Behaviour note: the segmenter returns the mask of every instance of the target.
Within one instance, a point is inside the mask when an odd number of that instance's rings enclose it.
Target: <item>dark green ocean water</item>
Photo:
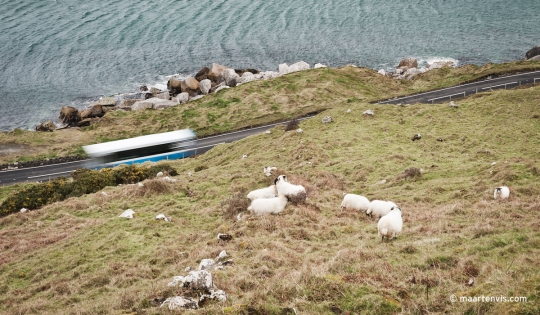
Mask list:
[[[511,61],[523,58],[526,51],[540,42],[539,21],[540,1],[404,0],[388,1],[362,0],[314,1],[302,0],[294,1],[220,0],[209,1],[165,0],[158,1],[142,0],[91,1],[73,0],[0,0],[0,131],[10,130],[16,127],[31,128],[44,119],[57,118],[61,105],[82,107],[101,96],[135,91],[142,84],[152,85],[165,82],[167,75],[179,73],[188,75],[213,62],[237,68],[249,67],[264,70],[276,70],[279,63],[304,60],[312,65],[319,62],[333,67],[351,63],[376,69],[394,67],[402,57],[413,56],[422,61],[440,58],[455,59],[461,64]]]

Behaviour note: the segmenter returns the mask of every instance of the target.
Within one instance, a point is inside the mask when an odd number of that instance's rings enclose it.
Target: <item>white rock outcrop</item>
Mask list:
[[[190,271],[187,276],[177,276],[173,277],[173,281],[168,284],[169,287],[179,287],[177,286],[189,288],[193,290],[204,290],[209,291],[213,289],[212,275],[209,271],[205,270],[200,270],[198,271]]]
[[[212,259],[202,259],[200,263],[198,269],[199,270],[209,270],[213,269],[213,268],[216,264],[216,262]]]
[[[135,212],[131,209],[129,209],[125,210],[121,215],[118,216],[124,218],[132,219],[135,216],[133,216]]]
[[[314,69],[322,68],[326,68],[327,66],[320,63],[318,63],[314,65]]]
[[[177,310],[188,309],[198,309],[198,302],[192,299],[193,298],[189,298],[178,296],[174,296],[176,297],[171,297],[166,299],[161,305],[160,308],[164,306],[168,306],[169,310],[173,311]]]
[[[205,95],[209,93],[211,88],[211,80],[207,79],[205,79],[201,81],[199,87],[201,92]]]
[[[289,66],[288,69],[288,73],[289,73],[306,70],[310,69],[310,68],[309,64],[303,61],[300,61]]]

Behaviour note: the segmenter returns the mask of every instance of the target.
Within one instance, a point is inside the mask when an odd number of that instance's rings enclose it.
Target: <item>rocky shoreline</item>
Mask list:
[[[286,74],[310,69],[310,65],[305,62],[301,61],[290,65],[280,64],[277,71],[261,71],[254,69],[235,69],[214,63],[209,67],[204,67],[194,76],[180,79],[175,75],[168,80],[166,90],[155,87],[140,86],[139,92],[125,95],[121,97],[105,97],[89,105],[88,109],[80,110],[71,106],[63,106],[60,111],[59,122],[63,125],[58,128],[52,120],[44,122],[35,127],[35,131],[50,132],[58,129],[73,127],[83,127],[88,126],[98,121],[109,111],[118,110],[130,111],[135,110],[154,109],[158,110],[182,104],[202,98],[209,94],[216,93],[223,89],[235,87],[245,83],[257,80],[266,80],[279,77]],[[314,68],[327,67],[321,64],[315,64]]]
[[[195,76],[191,76],[181,79],[177,76],[173,76],[168,80],[166,88],[162,89],[155,87],[140,86],[139,92],[113,97],[105,97],[89,105],[87,109],[82,110],[69,106],[63,106],[60,111],[59,122],[63,125],[59,127],[51,120],[42,123],[35,127],[35,131],[50,132],[59,129],[74,127],[85,127],[97,122],[108,112],[114,110],[122,110],[126,111],[152,109],[159,110],[179,105],[202,98],[209,94],[216,93],[223,89],[235,87],[245,83],[257,80],[266,80],[276,78],[286,74],[311,69],[310,65],[302,60],[290,65],[283,63],[278,66],[278,71],[260,71],[256,69],[235,69],[214,63],[209,67],[203,67]],[[418,75],[434,69],[458,66],[455,61],[437,61],[426,64],[420,67],[416,58],[409,57],[402,60],[392,72],[381,69],[377,73],[388,77],[400,80],[413,80]],[[540,46],[535,46],[525,54],[525,60],[540,60]],[[325,68],[324,64],[316,63],[313,68]]]

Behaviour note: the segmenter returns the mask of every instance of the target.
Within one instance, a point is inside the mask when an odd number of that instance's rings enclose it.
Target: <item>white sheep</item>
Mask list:
[[[267,177],[271,176],[272,172],[278,169],[276,168],[278,167],[275,167],[265,166],[263,170],[263,171]]]
[[[287,197],[281,193],[279,196],[274,198],[258,199],[253,200],[250,206],[246,209],[254,215],[260,216],[266,214],[277,214],[283,211],[287,203]]]
[[[374,200],[372,201],[371,201],[368,208],[366,212],[367,215],[378,217],[382,217],[389,213],[391,211],[392,207],[397,207],[397,205],[390,201]]]
[[[277,195],[276,185],[272,185],[268,187],[255,190],[248,193],[247,198],[251,200],[252,201],[256,199],[275,198]]]
[[[369,210],[370,202],[366,197],[354,194],[345,194],[345,195],[341,204],[341,211],[343,211],[343,209],[350,209],[360,211],[365,211]]]
[[[294,185],[288,182],[287,177],[286,175],[280,175],[275,179],[274,183],[276,186],[278,195],[282,194],[288,197],[295,196],[301,193],[306,193],[306,192],[305,188],[301,185]]]
[[[510,192],[509,188],[505,186],[500,186],[502,187],[497,187],[494,192],[494,199],[507,199],[509,196]]]
[[[403,223],[401,209],[395,205],[389,213],[382,217],[380,219],[378,223],[378,234],[384,242],[384,237],[391,239],[395,237],[402,231]]]

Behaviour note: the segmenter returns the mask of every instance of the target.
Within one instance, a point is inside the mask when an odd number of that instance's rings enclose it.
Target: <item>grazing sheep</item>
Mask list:
[[[505,186],[500,186],[502,187],[497,187],[494,192],[494,199],[507,199],[509,196],[510,192],[509,188]]]
[[[386,215],[391,211],[392,207],[397,207],[397,205],[390,201],[374,200],[372,201],[371,201],[368,208],[366,212],[366,214],[371,216],[382,217]]]
[[[383,242],[385,235],[389,240],[397,236],[397,233],[401,233],[403,224],[401,209],[395,205],[389,213],[381,218],[378,223],[378,233],[379,237],[382,237]]]
[[[278,195],[282,194],[288,197],[295,196],[301,193],[306,193],[306,192],[305,188],[301,185],[294,185],[288,182],[287,177],[286,175],[280,175],[275,179],[274,183],[277,189],[277,191]]]
[[[254,215],[260,216],[266,214],[277,214],[283,211],[287,203],[287,197],[281,193],[279,196],[274,198],[258,199],[253,200],[251,204],[247,209],[249,211]]]
[[[263,171],[267,177],[271,176],[272,172],[278,169],[276,168],[278,167],[275,167],[265,166]]]
[[[365,211],[369,210],[370,202],[366,197],[354,194],[345,194],[344,198],[341,204],[341,211],[343,211],[343,209],[350,209],[360,211]]]
[[[251,200],[252,201],[256,199],[273,198],[277,196],[277,192],[276,187],[275,185],[272,185],[268,187],[255,190],[248,193],[247,198]]]

